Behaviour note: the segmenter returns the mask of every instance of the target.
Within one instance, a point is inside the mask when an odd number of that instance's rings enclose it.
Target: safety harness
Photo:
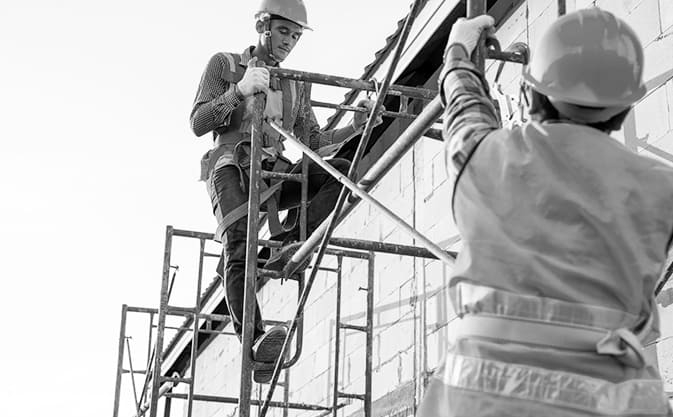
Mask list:
[[[248,181],[250,173],[250,140],[235,128],[229,126],[213,131],[213,139],[220,144],[209,155],[207,165],[201,168],[206,172],[211,172],[220,157],[232,149],[221,145],[234,145],[233,158],[231,165],[235,166],[239,172],[240,184],[243,191],[248,193]],[[298,217],[298,211],[294,209],[290,210],[284,222],[280,222],[278,204],[283,180],[270,180],[268,184],[263,180],[260,184],[260,203],[265,209],[271,235],[275,236],[293,229]],[[291,125],[293,102],[293,96],[299,98],[295,82],[291,80],[273,78],[270,85],[275,89],[280,89],[282,93],[282,106],[283,128],[291,130]],[[242,61],[242,55],[238,54],[220,53],[229,64],[222,74],[222,78],[233,85],[243,78],[246,68]],[[247,215],[248,203],[246,202],[227,213],[218,227],[216,236],[221,236],[224,231],[235,222]],[[274,172],[287,172],[292,163],[278,154],[270,170]]]

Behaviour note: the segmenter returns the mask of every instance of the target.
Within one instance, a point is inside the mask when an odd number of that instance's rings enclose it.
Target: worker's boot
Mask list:
[[[277,271],[282,271],[291,259],[292,257],[299,249],[302,246],[303,242],[292,242],[294,243],[285,244],[273,255],[269,258],[264,267],[265,269]],[[302,273],[309,265],[312,258],[312,253],[297,269],[294,273],[298,274]]]
[[[280,356],[283,344],[287,334],[285,327],[281,326],[274,326],[257,339],[253,347],[253,359],[257,362],[269,365],[260,369],[256,369],[253,374],[253,381],[264,384],[270,382],[272,377],[275,364]]]

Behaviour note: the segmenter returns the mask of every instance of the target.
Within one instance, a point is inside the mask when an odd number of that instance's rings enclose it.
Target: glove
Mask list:
[[[364,127],[370,114],[374,107],[375,103],[374,100],[364,99],[358,102],[357,107],[365,108],[369,111],[366,113],[360,112],[356,112],[352,121],[352,127],[357,131]],[[374,120],[374,127],[382,123],[382,117],[380,112]],[[382,105],[380,110],[385,112],[385,107]]]
[[[454,23],[449,36],[446,51],[451,46],[455,44],[460,44],[464,46],[467,52],[468,56],[471,56],[477,45],[483,31],[487,30],[489,34],[493,31],[495,23],[494,18],[488,15],[481,15],[472,19],[460,18]]]
[[[237,84],[238,91],[240,92],[243,97],[248,97],[260,92],[268,93],[269,85],[269,77],[270,79],[269,71],[263,67],[256,67],[257,61],[257,57],[254,57],[249,60],[247,68],[242,79]]]

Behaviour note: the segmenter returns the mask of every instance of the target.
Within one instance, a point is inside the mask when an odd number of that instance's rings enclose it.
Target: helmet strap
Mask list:
[[[263,22],[263,39],[264,45],[267,50],[267,55],[276,63],[281,62],[277,58],[273,53],[272,37],[270,24],[271,18],[270,14],[265,14],[267,15],[261,17],[261,21]]]

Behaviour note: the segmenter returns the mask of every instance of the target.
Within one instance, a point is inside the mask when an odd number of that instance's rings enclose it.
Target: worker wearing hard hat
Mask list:
[[[263,0],[255,16],[258,42],[241,53],[217,53],[210,60],[202,76],[190,117],[192,130],[198,137],[213,131],[214,147],[202,158],[201,177],[206,183],[218,225],[216,236],[223,244],[223,253],[217,273],[224,278],[227,305],[236,333],[241,337],[244,305],[244,277],[245,273],[250,136],[254,95],[260,92],[266,93],[265,120],[273,120],[294,134],[313,149],[342,142],[360,134],[368,117],[367,113],[356,113],[352,123],[346,127],[325,132],[321,131],[310,105],[310,96],[306,84],[287,79],[271,80],[267,67],[276,66],[287,58],[308,26],[306,7],[302,0]],[[264,210],[268,212],[271,231],[284,241],[284,247],[268,261],[266,268],[280,270],[300,244],[298,226],[283,229],[274,215],[279,210],[297,207],[301,201],[300,184],[288,182],[274,185],[264,183],[261,197]],[[309,234],[327,217],[335,205],[341,186],[336,180],[316,164],[309,163],[307,227]],[[279,325],[265,331],[257,302],[253,299],[256,305],[253,356],[257,362],[273,363],[279,355],[287,330]],[[300,168],[283,157],[282,137],[265,122],[263,128],[263,169],[284,172],[296,171]],[[264,384],[272,377],[272,366],[254,372],[253,379]],[[327,161],[344,174],[349,170],[348,160],[334,158]],[[373,103],[368,99],[358,104],[371,110]]]
[[[659,372],[643,352],[643,345],[657,338],[659,325],[654,302],[654,288],[664,266],[673,235],[673,167],[633,153],[608,134],[619,128],[633,105],[644,96],[642,46],[630,26],[605,11],[587,8],[559,18],[542,36],[523,75],[531,98],[532,122],[512,129],[502,129],[482,73],[469,60],[483,31],[492,32],[494,21],[490,16],[459,20],[451,29],[440,79],[440,90],[444,105],[444,132],[447,165],[453,184],[453,214],[464,243],[448,284],[457,319],[449,328],[451,339],[442,365],[434,371],[418,416],[515,416],[664,416],[670,413]]]

